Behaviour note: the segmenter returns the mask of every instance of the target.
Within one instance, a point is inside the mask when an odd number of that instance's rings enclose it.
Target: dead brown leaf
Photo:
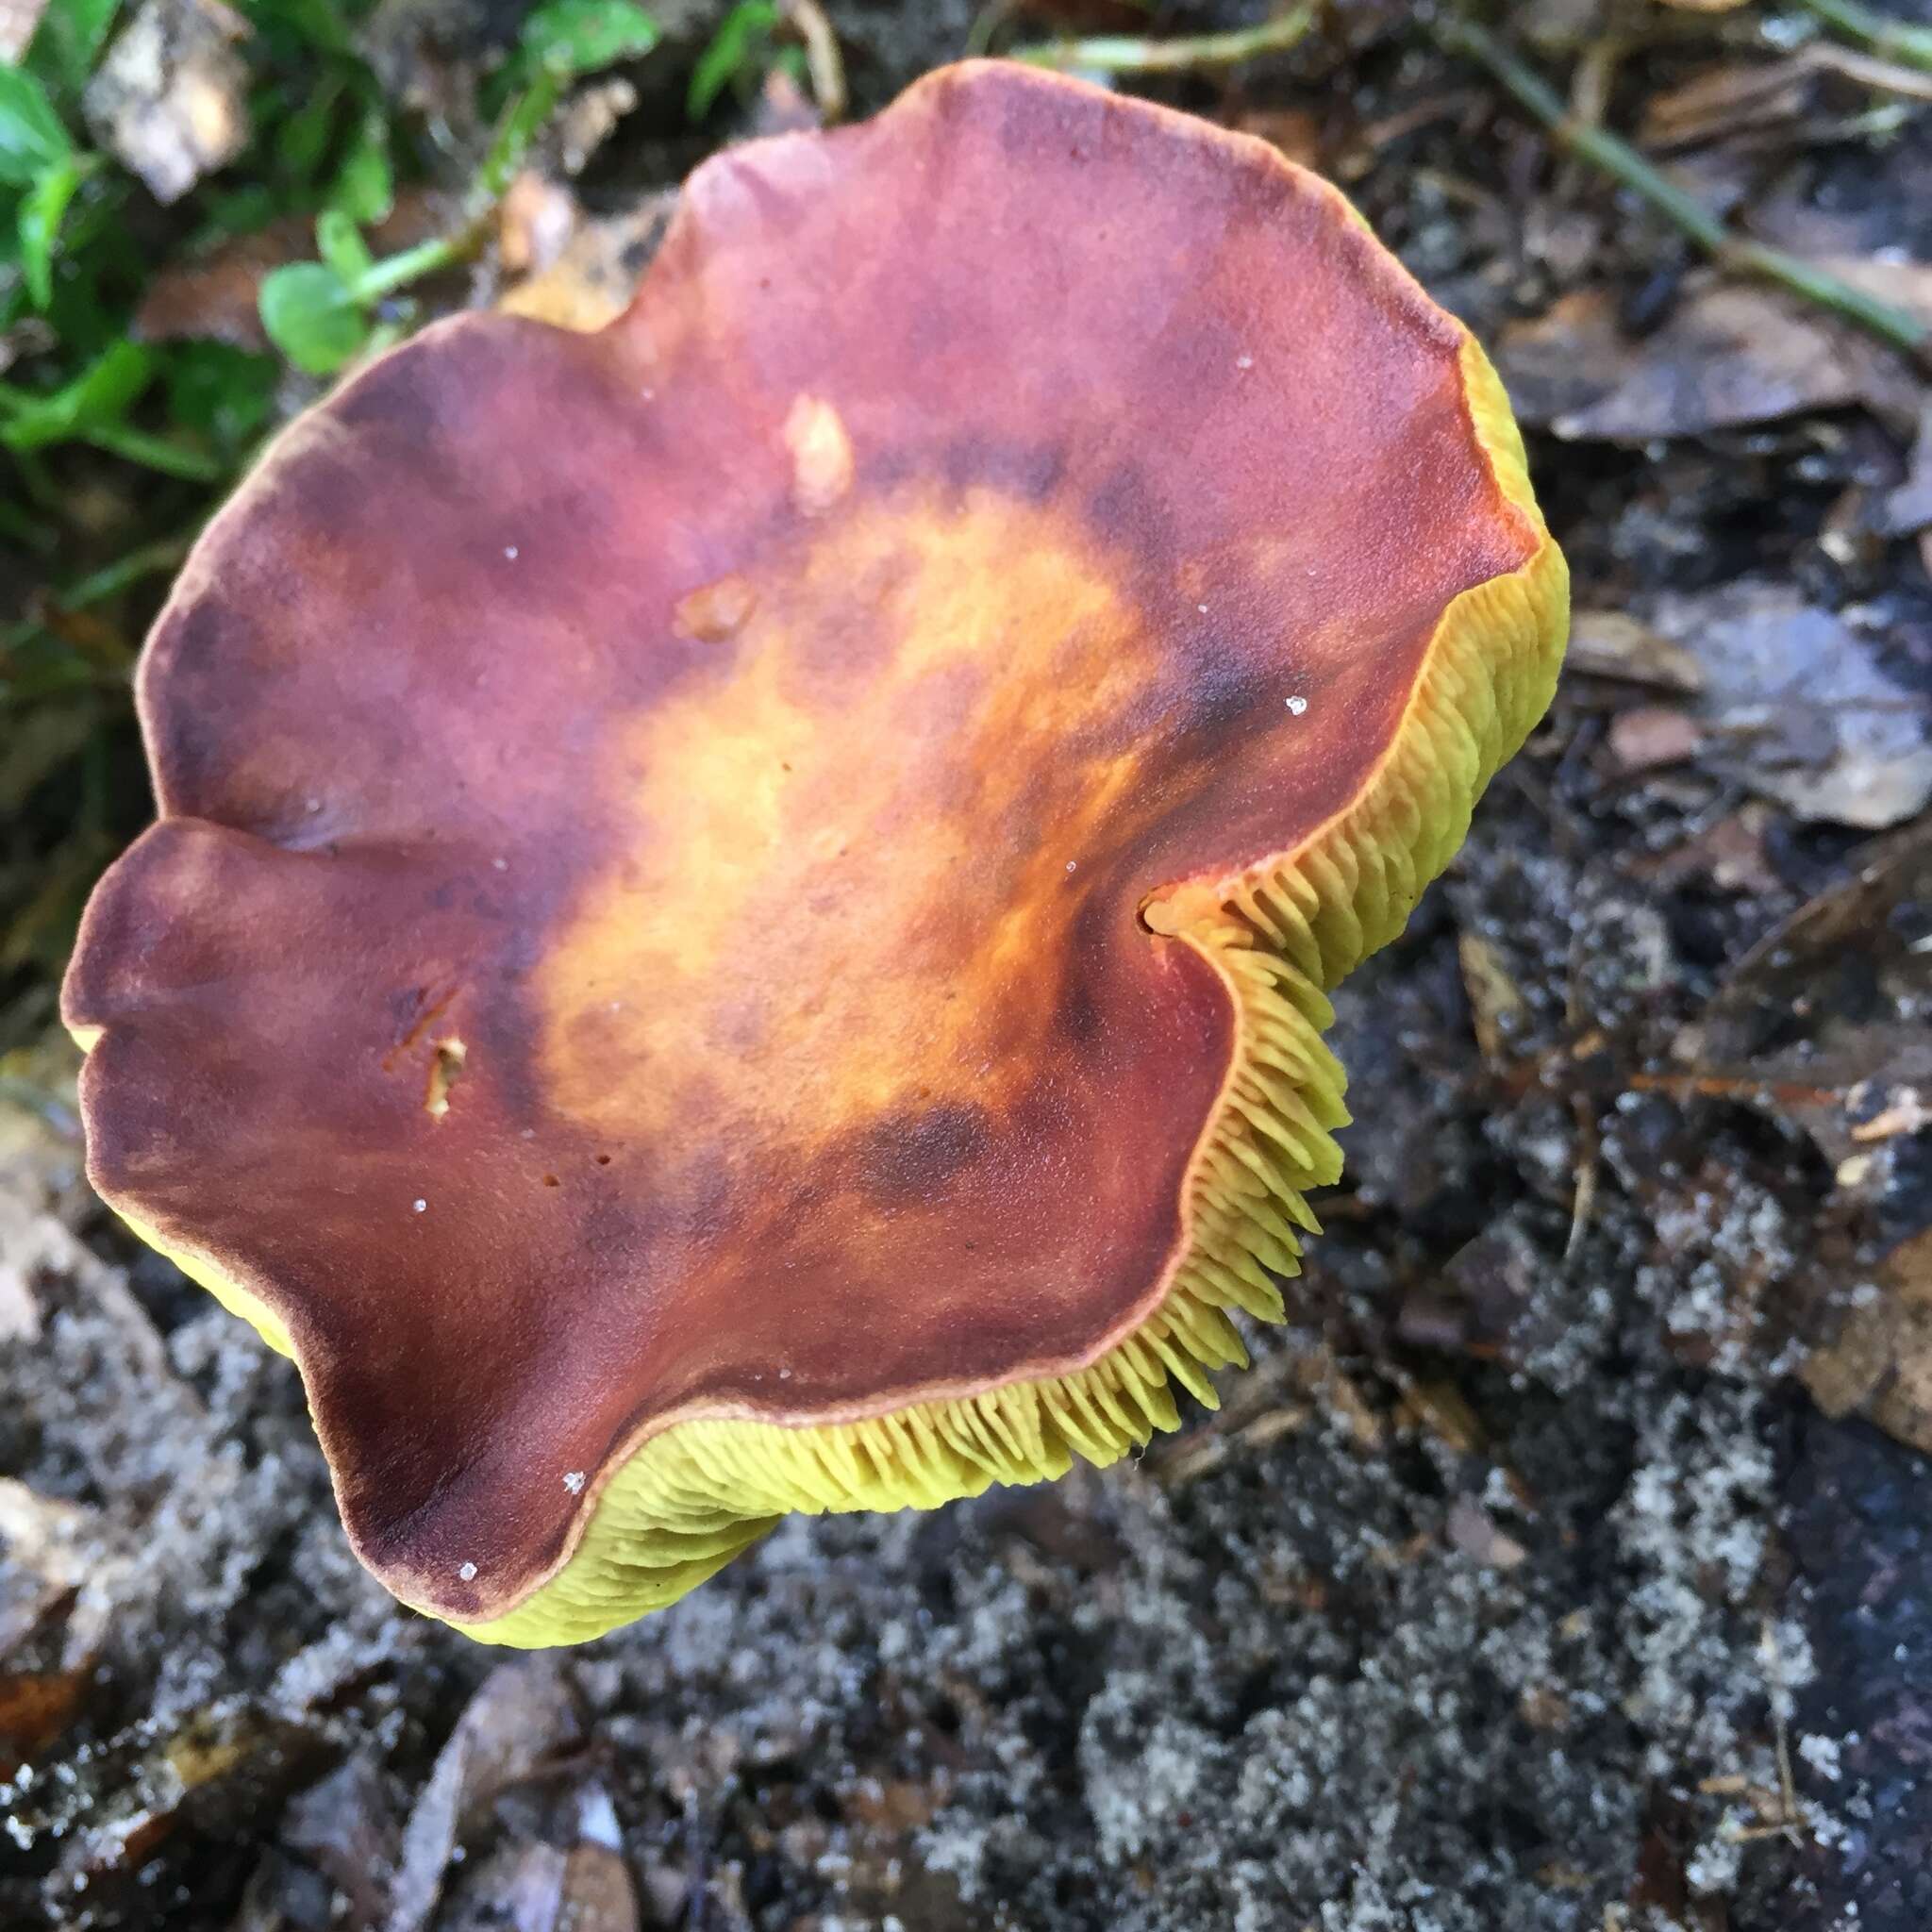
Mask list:
[[[1599,676],[1690,693],[1701,691],[1705,678],[1694,656],[1626,612],[1586,608],[1574,613],[1564,668],[1567,673]]]
[[[244,17],[216,0],[146,0],[114,41],[87,88],[83,107],[95,137],[142,179],[158,201],[172,204],[202,178],[235,158],[247,143],[249,72],[236,45],[252,32]]]
[[[1932,1091],[1932,1039],[1922,1019],[1932,994],[1932,823],[1923,822],[1866,850],[1853,876],[1809,901],[1771,931],[1734,968],[1705,1012],[1675,1044],[1676,1057],[1702,1069],[1701,1075],[1757,1090],[1809,1133],[1834,1169],[1860,1155],[1859,1131]]]
[[[59,1845],[58,1863],[50,1878],[84,1919],[93,1919],[92,1903],[108,1898],[176,1835],[219,1813],[244,1816],[274,1809],[290,1783],[307,1772],[324,1747],[315,1733],[237,1696],[206,1706],[157,1737],[149,1725],[134,1725],[71,1763],[71,1775],[37,1780],[28,1803],[15,1805],[10,1823],[26,1835],[22,1843],[43,1838]]]
[[[502,1846],[472,1881],[470,1897],[444,1922],[466,1926],[502,1926],[506,1932],[639,1932],[639,1900],[622,1855],[605,1844],[585,1840],[567,1851],[540,1840]]]
[[[1433,1347],[1454,1349],[1476,1358],[1518,1362],[1550,1341],[1536,1293],[1548,1266],[1536,1241],[1519,1216],[1505,1214],[1458,1250],[1445,1265],[1436,1290],[1403,1315],[1404,1333]]]
[[[87,1670],[58,1670],[0,1675],[0,1779],[10,1777],[23,1762],[31,1760],[64,1730],[80,1707],[92,1673]]]
[[[1710,591],[1660,597],[1648,614],[1657,630],[1695,656],[1707,682],[1700,712],[1711,737],[1700,761],[1808,819],[1878,831],[1901,824],[1932,801],[1932,719],[1925,702],[1898,684],[1882,669],[1869,639],[1836,613],[1809,606],[1790,583],[1746,577]]]
[[[1778,289],[1701,274],[1687,282],[1685,295],[1662,326],[1640,342],[1621,332],[1611,294],[1594,288],[1564,295],[1542,315],[1512,325],[1498,340],[1498,363],[1520,416],[1565,440],[1639,443],[1779,420],[1800,412],[1864,402],[1893,423],[1916,419],[1920,387],[1901,358],[1828,313]]]
[[[1874,1280],[1857,1292],[1839,1333],[1830,1343],[1813,1352],[1800,1374],[1821,1409],[1835,1419],[1860,1412],[1892,1436],[1923,1451],[1932,1452],[1932,1228],[1905,1242],[1887,1258]]]
[[[205,254],[163,267],[149,282],[133,322],[135,338],[152,342],[204,338],[255,350],[268,347],[257,305],[261,281],[272,270],[292,261],[311,258],[315,251],[313,223],[307,216],[283,217],[251,233],[230,239]],[[380,255],[397,252],[436,236],[450,219],[442,197],[413,188],[399,194],[391,215],[368,232],[371,247]]]
[[[537,1774],[548,1761],[577,1742],[581,1733],[574,1697],[560,1666],[549,1657],[538,1657],[497,1667],[485,1679],[443,1747],[406,1824],[391,1904],[389,1932],[411,1932],[427,1922],[441,1893],[443,1875],[465,1830],[474,1828],[499,1793]]]
[[[1616,764],[1624,774],[1637,774],[1687,763],[1693,758],[1705,743],[1705,731],[1696,719],[1683,709],[1665,706],[1640,706],[1619,712],[1610,722],[1607,737],[1608,748]]]
[[[280,1831],[282,1840],[327,1877],[341,1894],[349,1932],[365,1932],[382,1923],[386,1874],[394,1868],[398,1833],[387,1789],[375,1757],[365,1753],[351,1757],[330,1775],[298,1794],[289,1805]]]

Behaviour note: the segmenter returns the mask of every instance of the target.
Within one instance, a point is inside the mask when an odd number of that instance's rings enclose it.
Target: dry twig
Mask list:
[[[1251,28],[1163,40],[1119,36],[1045,42],[1012,48],[1009,58],[1036,65],[1062,71],[1085,69],[1123,73],[1171,73],[1229,66],[1294,46],[1312,26],[1318,8],[1309,0],[1272,21]]]
[[[1872,48],[1889,59],[1932,72],[1932,27],[1915,25],[1884,15],[1856,0],[1799,0],[1816,17]]]
[[[828,124],[842,120],[849,101],[842,58],[833,27],[818,0],[786,0],[785,18],[803,44],[814,99],[822,118]]]
[[[1818,41],[1793,58],[1807,67],[1834,74],[1874,91],[1890,92],[1924,101],[1932,101],[1932,62],[1920,69],[1846,48],[1832,42]]]

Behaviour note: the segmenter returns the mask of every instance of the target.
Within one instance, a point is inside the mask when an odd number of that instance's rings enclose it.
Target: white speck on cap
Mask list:
[[[515,545],[506,545],[504,551],[505,558],[509,560],[516,560],[519,555],[519,548]]]
[[[477,1565],[473,1561],[466,1561],[458,1566],[458,1574],[459,1579],[466,1582],[474,1580],[478,1574]]]
[[[1292,715],[1301,716],[1307,708],[1308,701],[1305,696],[1293,695],[1286,698],[1286,708]]]
[[[426,1211],[427,1203],[425,1198],[417,1198],[412,1204],[413,1211],[420,1214]]]
[[[1236,358],[1236,368],[1245,371],[1254,367],[1254,357],[1249,354],[1242,354]]]
[[[818,516],[831,508],[850,490],[856,466],[851,442],[841,418],[833,405],[822,398],[802,394],[795,396],[782,431],[793,462],[793,504],[804,516]]]
[[[571,1471],[564,1474],[563,1484],[567,1491],[574,1495],[581,1493],[586,1482],[586,1473],[582,1471]]]

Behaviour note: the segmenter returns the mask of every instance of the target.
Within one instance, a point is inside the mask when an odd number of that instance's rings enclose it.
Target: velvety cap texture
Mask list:
[[[447,321],[372,363],[285,432],[198,543],[145,649],[139,695],[160,816],[98,887],[67,982],[94,1184],[119,1212],[298,1361],[356,1551],[399,1597],[489,1639],[537,1644],[591,1636],[680,1595],[789,1511],[923,1505],[1113,1457],[1175,1420],[1171,1383],[1212,1400],[1207,1371],[1241,1358],[1228,1309],[1274,1318],[1344,1117],[1324,990],[1393,933],[1462,838],[1476,794],[1548,703],[1565,630],[1565,583],[1490,366],[1327,186],[1251,138],[1021,66],[973,62],[934,74],[868,125],[744,144],[702,166],[630,311],[596,335],[490,314]]]

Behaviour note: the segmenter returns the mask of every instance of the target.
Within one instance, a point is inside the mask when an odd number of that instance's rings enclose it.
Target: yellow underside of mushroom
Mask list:
[[[1156,1307],[1086,1363],[974,1394],[919,1402],[871,1419],[794,1426],[743,1420],[685,1419],[660,1428],[606,1477],[576,1546],[553,1576],[507,1615],[458,1628],[481,1641],[532,1647],[585,1641],[675,1601],[790,1514],[922,1507],[1063,1474],[1077,1457],[1103,1467],[1179,1424],[1173,1385],[1216,1407],[1210,1371],[1246,1359],[1230,1310],[1274,1323],[1285,1313],[1277,1280],[1299,1273],[1300,1231],[1317,1228],[1305,1193],[1340,1176],[1344,1074],[1320,1037],[1333,1017],[1324,991],[1401,931],[1421,893],[1462,843],[1476,798],[1548,707],[1568,630],[1568,572],[1547,535],[1528,565],[1457,597],[1438,626],[1401,731],[1351,806],[1295,848],[1220,881],[1197,881],[1148,908],[1149,923],[1193,945],[1224,977],[1237,1011],[1236,1048],[1221,1101],[1198,1145],[1185,1192],[1186,1246]],[[1473,339],[1462,355],[1474,424],[1506,495],[1541,525],[1507,397]]]
[[[295,1352],[285,1326],[270,1307],[257,1296],[227,1278],[208,1257],[173,1242],[144,1222],[117,1208],[121,1220],[135,1235],[212,1295],[225,1309],[248,1322],[271,1348],[292,1358]]]

